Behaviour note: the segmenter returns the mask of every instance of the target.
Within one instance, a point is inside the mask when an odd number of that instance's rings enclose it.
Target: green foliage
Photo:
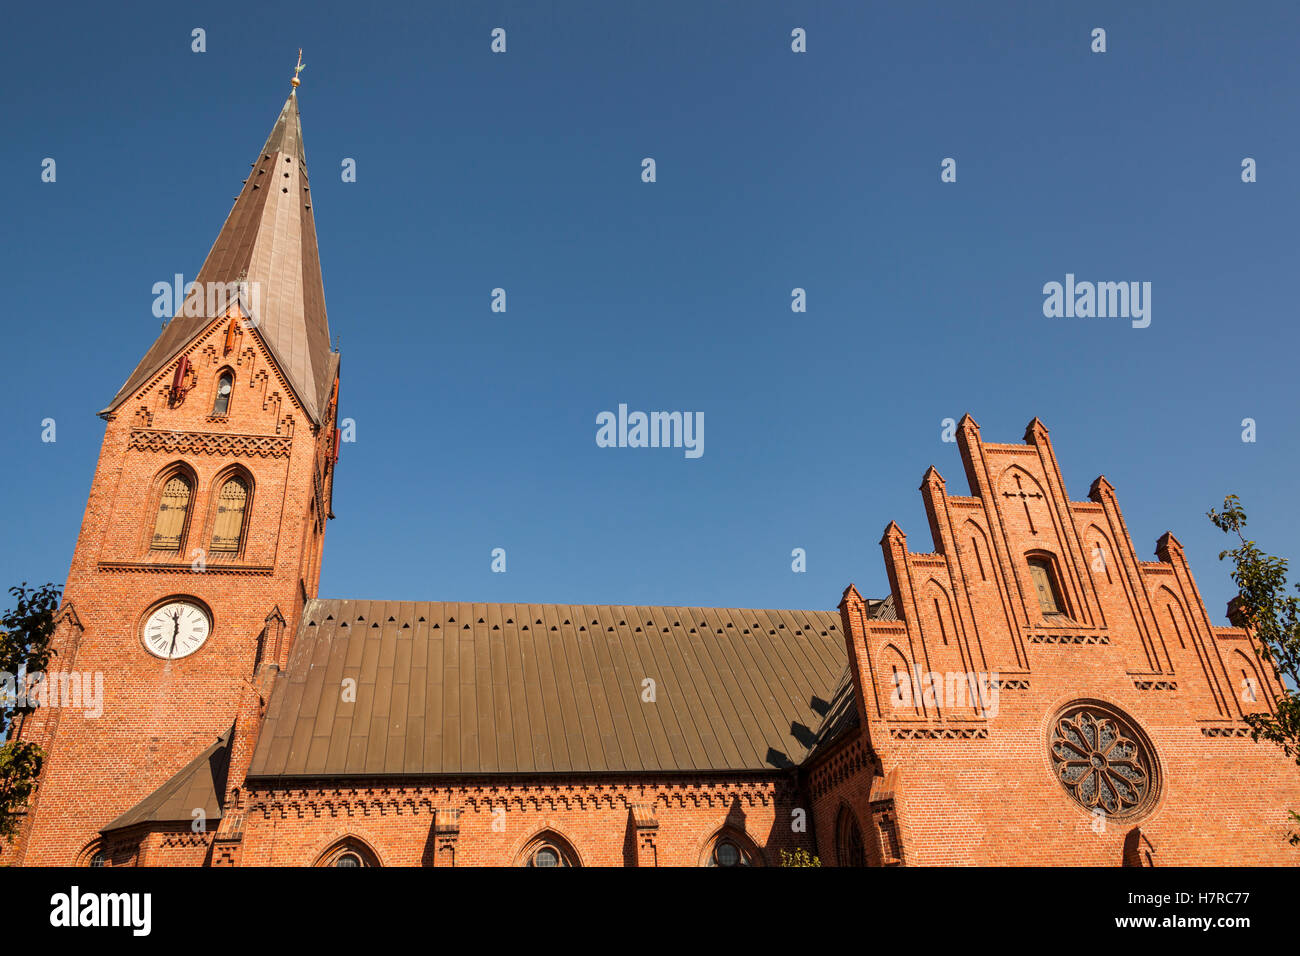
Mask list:
[[[1300,766],[1300,698],[1296,695],[1300,682],[1300,597],[1287,593],[1287,560],[1261,552],[1255,542],[1244,537],[1247,517],[1236,495],[1225,497],[1222,513],[1211,509],[1207,516],[1224,533],[1237,535],[1240,546],[1220,552],[1219,559],[1231,558],[1234,568],[1231,575],[1239,590],[1237,605],[1246,624],[1256,641],[1256,652],[1268,666],[1272,666],[1282,679],[1282,690],[1273,713],[1252,713],[1245,715],[1253,741],[1265,740],[1276,744]],[[1300,845],[1300,831],[1289,836],[1291,844]],[[1292,819],[1300,824],[1300,815],[1290,810]],[[1294,587],[1300,592],[1300,582]]]
[[[821,867],[820,859],[815,855],[810,854],[806,849],[799,848],[792,852],[784,850],[780,850],[780,867]]]
[[[15,720],[34,709],[23,695],[16,695],[18,676],[45,671],[54,652],[50,642],[55,630],[55,615],[60,599],[60,590],[51,583],[30,590],[25,583],[9,590],[15,601],[14,607],[0,617],[0,740],[7,741],[0,745],[0,838],[10,839],[16,834],[19,816],[26,805],[40,772],[44,756],[40,747],[32,743],[8,740]]]
[[[0,838],[10,840],[16,835],[20,816],[39,776],[44,756],[39,746],[27,742],[11,741],[0,746]]]

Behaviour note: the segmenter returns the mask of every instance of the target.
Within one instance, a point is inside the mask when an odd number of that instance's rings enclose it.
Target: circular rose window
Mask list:
[[[1157,767],[1149,740],[1129,719],[1115,710],[1095,702],[1082,702],[1067,706],[1055,719],[1049,737],[1050,760],[1057,779],[1075,801],[1089,811],[1102,811],[1108,816],[1120,818],[1138,815],[1147,809],[1158,791]]]

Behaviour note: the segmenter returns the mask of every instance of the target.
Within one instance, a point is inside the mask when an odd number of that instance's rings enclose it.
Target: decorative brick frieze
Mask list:
[[[810,796],[815,800],[819,799],[834,788],[849,781],[870,770],[872,765],[871,755],[859,736],[853,733],[850,745],[838,749],[826,755],[816,763],[807,777]]]
[[[1213,738],[1249,738],[1251,731],[1249,726],[1226,725],[1218,726],[1204,726],[1200,728],[1202,735]]]
[[[129,444],[130,449],[167,454],[216,455],[239,457],[281,458],[289,455],[292,443],[291,438],[274,435],[247,435],[137,428],[130,431]]]
[[[1178,687],[1177,681],[1170,679],[1134,678],[1133,682],[1136,689],[1146,691],[1176,691]]]
[[[987,739],[989,734],[987,727],[972,728],[937,727],[917,728],[905,728],[891,727],[890,732],[890,738],[898,740],[962,740]]]
[[[161,835],[157,843],[160,847],[174,848],[178,847],[193,848],[206,847],[212,838],[212,834],[201,832],[196,833],[182,831],[180,832],[168,832]]]
[[[552,812],[603,809],[630,810],[634,805],[715,808],[739,804],[751,807],[769,806],[788,791],[789,783],[780,777],[761,783],[697,780],[630,785],[615,783],[557,783],[539,777],[524,782],[396,787],[376,785],[343,788],[261,789],[252,781],[247,792],[248,813],[267,819],[322,817],[429,815],[450,804],[468,811],[490,811],[495,808]]]
[[[275,569],[269,566],[258,566],[231,564],[225,564],[215,559],[206,564],[202,572],[195,572],[191,564],[181,564],[173,562],[101,562],[97,564],[97,570],[107,573],[158,572],[175,573],[198,573],[223,575],[269,576],[273,574]]]
[[[1059,645],[1107,645],[1111,643],[1110,636],[1106,634],[1073,634],[1033,633],[1028,636],[1029,643],[1036,644]]]
[[[523,849],[542,835],[554,833],[557,843],[571,847],[583,865],[652,866],[699,865],[710,857],[711,841],[724,831],[733,835],[766,866],[779,863],[779,849],[810,848],[811,808],[791,775],[775,773],[745,780],[722,774],[659,779],[637,774],[625,780],[534,776],[514,779],[464,778],[458,782],[357,780],[354,786],[337,786],[323,780],[286,788],[282,780],[250,783],[244,794],[249,808],[243,852],[243,864],[309,865],[320,860],[323,848],[342,840],[355,840],[384,865],[513,865]]]

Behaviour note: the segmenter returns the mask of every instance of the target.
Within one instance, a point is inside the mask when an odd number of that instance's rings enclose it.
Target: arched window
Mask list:
[[[223,371],[218,380],[214,404],[211,414],[215,416],[225,416],[228,411],[230,397],[233,387],[233,374],[229,371]]]
[[[715,867],[744,867],[760,865],[754,848],[747,839],[727,828],[717,835],[702,862],[704,866]]]
[[[237,552],[240,547],[243,533],[248,494],[248,486],[244,479],[238,476],[233,476],[224,483],[218,496],[216,513],[210,547],[210,552]]]
[[[191,497],[192,486],[188,478],[178,473],[167,480],[160,499],[151,546],[151,550],[168,551],[179,551],[186,524]]]
[[[840,813],[837,825],[837,855],[838,865],[842,867],[865,867],[865,854],[861,832],[853,813],[848,807],[844,807]]]
[[[739,844],[732,840],[723,838],[716,843],[713,851],[711,865],[721,867],[740,867],[752,865]]]
[[[539,835],[530,842],[519,856],[519,865],[526,867],[574,867],[579,865],[575,854],[567,842],[550,832]]]
[[[1040,610],[1046,617],[1065,614],[1064,607],[1057,584],[1051,560],[1044,556],[1029,556],[1028,563]]]
[[[77,857],[77,865],[94,868],[110,866],[110,861],[101,838],[96,838],[82,848]]]
[[[379,867],[380,863],[376,855],[358,839],[350,837],[340,840],[318,858],[316,867]]]
[[[564,856],[558,848],[548,843],[543,843],[536,848],[528,858],[524,866],[531,867],[565,867]]]

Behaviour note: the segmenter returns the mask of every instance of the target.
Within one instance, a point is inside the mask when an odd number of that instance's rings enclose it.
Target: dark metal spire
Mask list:
[[[257,330],[312,421],[320,421],[332,387],[329,331],[296,89],[291,91],[251,171],[197,277],[201,293],[212,283],[246,283],[247,299]],[[182,306],[103,414],[109,413],[143,387],[220,316],[192,316]],[[297,85],[297,68],[292,82]]]

